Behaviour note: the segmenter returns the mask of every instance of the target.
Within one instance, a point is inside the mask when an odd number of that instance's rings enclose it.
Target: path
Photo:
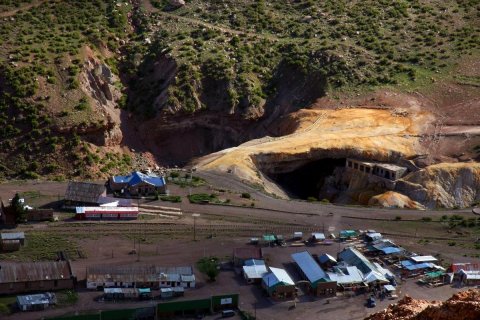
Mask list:
[[[20,11],[31,9],[33,7],[37,7],[46,2],[46,0],[38,0],[40,1],[35,1],[31,3],[25,4],[17,8],[8,11],[2,12],[0,12],[0,18],[4,18],[13,16],[19,12]]]

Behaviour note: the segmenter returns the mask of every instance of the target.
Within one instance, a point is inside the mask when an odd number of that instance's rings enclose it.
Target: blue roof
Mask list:
[[[116,183],[125,183],[129,185],[130,186],[134,186],[140,183],[144,182],[152,185],[156,187],[160,187],[166,185],[164,177],[155,176],[144,174],[140,172],[136,171],[127,176],[114,176],[112,180]]]
[[[432,268],[434,266],[430,263],[426,263],[416,264],[408,260],[404,260],[406,261],[401,261],[401,265],[406,269],[410,271],[420,269]]]
[[[383,253],[388,255],[389,254],[398,253],[403,251],[399,248],[395,247],[384,247],[386,248],[382,248],[381,250]]]
[[[305,251],[303,252],[295,253],[291,255],[293,259],[297,264],[307,278],[310,283],[313,284],[323,279],[325,281],[330,281],[327,274],[323,270],[312,257],[309,252]]]
[[[260,259],[247,259],[249,260],[245,260],[244,265],[247,266],[261,265],[265,265],[265,261]]]

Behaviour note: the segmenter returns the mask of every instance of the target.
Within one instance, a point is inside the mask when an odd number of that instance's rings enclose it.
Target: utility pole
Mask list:
[[[194,221],[193,224],[194,229],[193,227],[193,230],[194,241],[196,241],[196,218],[200,216],[201,215],[197,213],[195,213],[193,214],[192,215]]]

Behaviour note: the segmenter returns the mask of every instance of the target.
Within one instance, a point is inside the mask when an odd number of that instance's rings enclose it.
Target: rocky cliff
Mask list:
[[[480,290],[476,289],[473,289],[455,294],[445,302],[419,300],[406,296],[396,304],[392,304],[386,309],[368,317],[364,320],[476,320],[480,319]]]
[[[408,196],[412,199],[421,203],[430,208],[448,208],[457,207],[461,208],[468,207],[480,200],[480,164],[475,162],[469,163],[442,163],[429,166],[424,169],[410,174],[397,183],[396,190]]]

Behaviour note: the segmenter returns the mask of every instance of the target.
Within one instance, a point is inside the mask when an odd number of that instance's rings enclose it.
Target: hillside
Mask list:
[[[0,1],[0,70],[0,146],[0,176],[4,178],[35,178],[42,176],[57,179],[75,177],[97,177],[138,167],[161,165],[184,165],[199,156],[238,145],[252,139],[289,133],[279,128],[279,123],[301,109],[313,106],[323,109],[354,97],[366,98],[373,92],[394,91],[411,93],[415,91],[431,94],[444,91],[440,86],[445,85],[462,99],[462,107],[475,109],[478,104],[479,67],[475,63],[479,55],[479,1],[314,1],[192,0],[176,7],[166,0],[120,1],[5,1]],[[453,102],[436,111],[431,105],[424,111],[438,118],[459,102]],[[409,150],[418,149],[414,138],[404,138],[410,142],[398,145]],[[460,113],[452,111],[446,118],[455,120]],[[475,114],[467,125],[476,125]],[[334,103],[317,103],[322,98]],[[369,107],[382,107],[374,102]]]

